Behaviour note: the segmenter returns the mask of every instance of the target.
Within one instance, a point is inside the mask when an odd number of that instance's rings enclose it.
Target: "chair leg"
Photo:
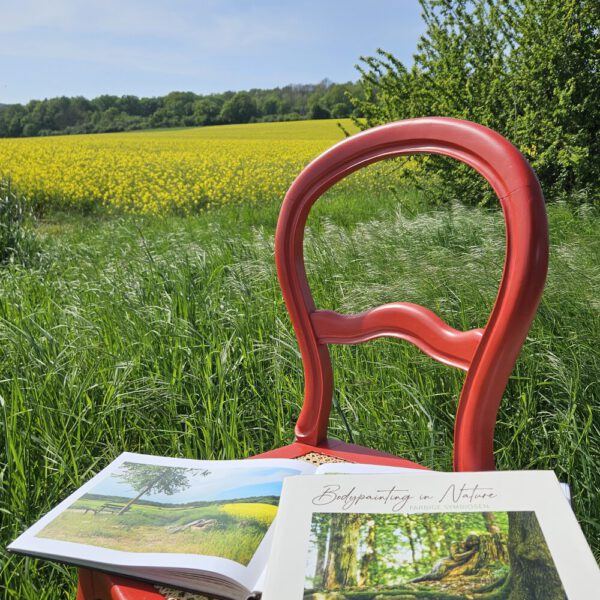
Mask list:
[[[89,569],[81,568],[79,571],[79,581],[77,591],[77,600],[165,600],[164,596],[158,592],[156,588],[152,585],[141,581],[131,580],[125,577],[100,572]]]
[[[87,569],[80,569],[79,574],[76,600],[97,600],[94,594],[93,577],[92,572]]]

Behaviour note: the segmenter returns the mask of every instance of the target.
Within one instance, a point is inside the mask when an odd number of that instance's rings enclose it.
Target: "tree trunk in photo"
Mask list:
[[[360,562],[358,585],[361,586],[368,586],[372,584],[371,580],[371,576],[373,569],[377,562],[376,541],[376,529],[374,520],[370,520],[367,524],[367,531],[365,539],[365,551]]]
[[[508,592],[507,600],[567,600],[566,596],[552,558],[534,512],[509,512],[509,522],[508,551],[511,569],[510,576],[504,589]]]
[[[419,570],[419,566],[416,560],[416,550],[415,546],[414,533],[412,523],[408,518],[406,524],[406,534],[408,538],[410,547],[411,555],[412,567],[415,574],[418,574]]]
[[[425,529],[425,536],[429,553],[433,556],[437,557],[439,550],[439,542],[433,530],[433,526],[431,516],[425,513],[422,517],[422,522]]]
[[[319,522],[316,534],[317,540],[317,550],[316,567],[314,579],[314,588],[319,589],[323,588],[325,581],[325,572],[327,561],[329,534],[329,515],[324,515],[327,519],[326,521],[322,520]]]
[[[446,541],[444,538],[445,530],[439,527],[438,521],[433,522],[431,515],[424,514],[422,520],[425,529],[426,547],[428,554],[428,560],[434,562],[438,560],[443,553],[442,548]],[[451,541],[448,541],[448,552],[450,549]]]
[[[330,549],[327,562],[325,581],[325,589],[333,590],[357,586],[358,564],[357,551],[358,553],[359,532],[362,519],[362,515],[356,514],[337,513],[332,515],[330,541]]]
[[[143,487],[143,489],[139,492],[137,496],[128,502],[116,515],[120,515],[127,511],[131,505],[133,505],[140,498],[145,494],[149,492],[163,477],[162,472],[160,475]]]
[[[498,532],[498,528],[495,514],[491,512],[484,512],[482,513],[487,531],[492,534]]]
[[[506,547],[507,543],[506,536],[499,532],[494,532],[487,535],[483,535],[479,538],[481,540],[479,553],[480,555],[480,561],[485,564],[489,564],[498,561],[502,561],[507,562],[507,551]]]
[[[145,487],[137,496],[129,501],[116,515],[120,515],[127,511],[131,505],[132,505],[140,498],[145,494],[151,489],[152,485],[148,485],[150,486]]]

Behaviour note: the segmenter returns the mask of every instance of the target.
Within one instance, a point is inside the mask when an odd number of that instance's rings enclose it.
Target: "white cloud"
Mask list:
[[[100,2],[78,2],[74,0],[54,0],[50,2],[39,0],[9,0],[1,9],[0,33],[21,35],[28,44],[42,38],[57,44],[70,35],[80,39],[82,35],[126,39],[131,43],[142,37],[146,43],[157,36],[178,46],[185,46],[207,50],[239,50],[262,45],[299,39],[303,30],[298,18],[283,14],[275,14],[269,10],[254,10],[250,4],[244,4],[237,12],[223,15],[223,5],[216,2],[157,2],[134,0],[104,0]]]
[[[0,33],[11,33],[24,34],[34,28],[41,27],[54,27],[73,22],[73,0],[54,0],[50,2],[44,2],[40,0],[4,0],[0,10]]]
[[[250,3],[238,5],[238,10],[232,10],[232,5],[215,2],[194,2],[186,0],[167,2],[132,0],[106,0],[89,2],[72,0],[8,0],[1,9],[0,32],[4,38],[0,48],[0,58],[72,61],[124,70],[196,78],[215,78],[226,58],[244,58],[269,48],[286,45],[302,36],[303,28],[296,17],[267,10],[266,5],[257,11]]]

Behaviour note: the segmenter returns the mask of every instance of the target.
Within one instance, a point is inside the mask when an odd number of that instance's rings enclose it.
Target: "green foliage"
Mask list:
[[[505,112],[513,108],[513,117],[507,119],[502,128],[530,160],[538,175],[548,190],[559,191],[586,190],[590,193],[597,192],[600,179],[600,105],[597,98],[600,87],[600,38],[599,34],[600,4],[595,0],[531,0],[519,2],[515,32],[515,48],[508,57],[510,93]]]
[[[129,484],[138,493],[142,492],[149,495],[161,493],[169,495],[179,492],[189,487],[188,473],[189,469],[168,467],[162,467],[155,465],[147,465],[127,462],[123,464],[115,478],[119,479]]]
[[[597,99],[600,83],[598,70],[600,5],[592,0],[421,0],[426,29],[418,44],[411,70],[389,53],[379,49],[375,57],[364,57],[359,68],[364,98],[353,98],[354,104],[365,117],[362,128],[400,119],[434,115],[461,118],[481,123],[503,134],[520,149],[536,170],[546,194],[555,197],[577,190],[586,190],[578,199],[597,193],[600,168],[598,161],[600,114]],[[429,157],[420,160],[441,190],[438,196],[474,204],[491,198],[480,180],[466,168],[444,159]]]
[[[254,99],[246,92],[238,92],[228,100],[224,104],[221,111],[220,116],[221,121],[225,123],[248,123],[252,118],[257,116],[258,112],[258,108]]]
[[[355,514],[343,513],[316,513],[312,516],[310,543],[311,559],[308,564],[305,579],[305,589],[345,593],[349,591],[370,591],[374,593],[398,587],[399,593],[405,583],[419,583],[418,578],[434,572],[447,577],[440,586],[443,590],[457,595],[462,590],[467,598],[472,591],[505,579],[510,568],[506,546],[509,529],[509,515],[505,512],[487,513],[488,519],[492,519],[496,532],[492,535],[488,528],[484,514],[476,512],[469,513]],[[515,546],[521,539],[528,539],[526,530],[521,536],[515,535]],[[462,563],[465,567],[452,575],[450,571]],[[405,591],[419,592],[418,586]]]
[[[0,182],[0,265],[17,263],[26,266],[32,265],[39,254],[39,246],[31,223],[33,216],[31,205],[26,199],[11,188],[10,180],[3,178]]]
[[[318,100],[311,105],[309,115],[311,119],[328,119],[332,117],[328,109],[323,106]]]
[[[193,102],[192,108],[195,124],[203,126],[217,124],[219,121],[219,117],[223,104],[223,100],[218,97],[205,97]]]

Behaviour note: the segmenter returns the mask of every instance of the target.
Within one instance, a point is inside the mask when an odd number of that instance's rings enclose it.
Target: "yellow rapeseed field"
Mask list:
[[[155,214],[170,212],[189,213],[224,203],[251,203],[283,196],[289,185],[307,163],[344,136],[336,121],[300,121],[285,123],[253,124],[106,134],[64,136],[0,140],[0,175],[10,177],[15,187],[36,201],[68,206],[79,205],[96,205],[133,212]],[[342,125],[353,133],[356,129],[348,119]]]
[[[221,506],[221,510],[230,515],[257,521],[265,525],[269,526],[275,517],[277,511],[277,507],[273,505],[261,503],[229,503]]]

